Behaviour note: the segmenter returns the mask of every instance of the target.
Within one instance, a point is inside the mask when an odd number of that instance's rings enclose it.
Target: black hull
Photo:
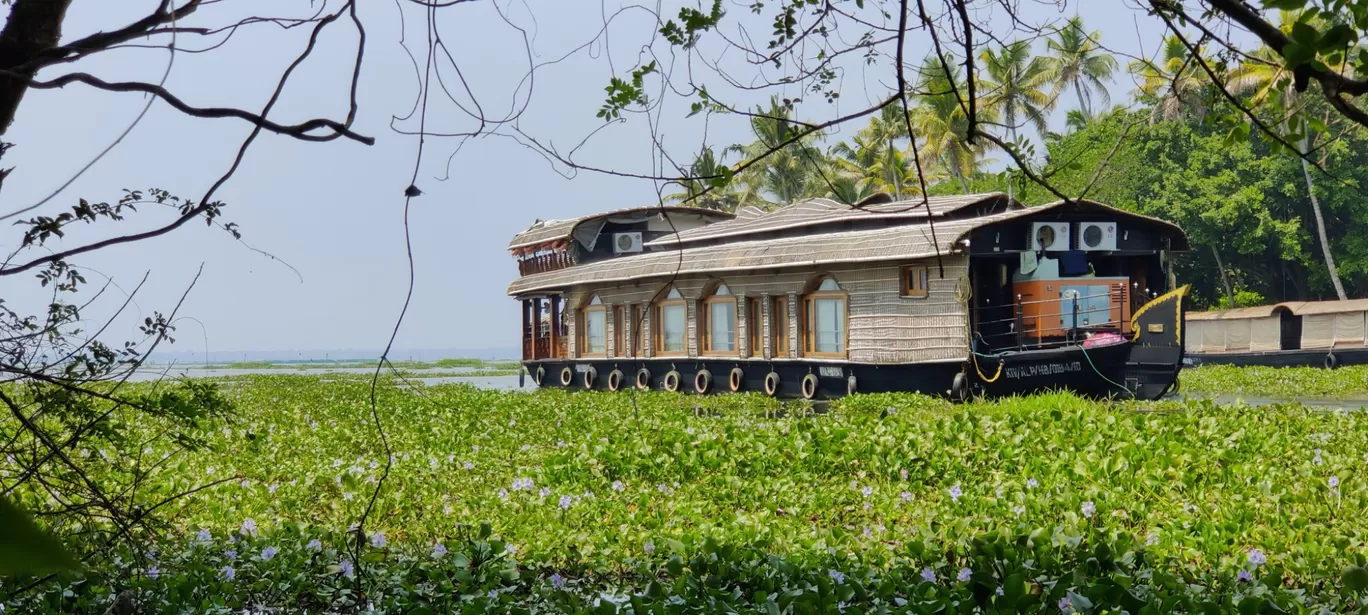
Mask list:
[[[1213,365],[1288,367],[1307,367],[1330,368],[1351,365],[1361,365],[1368,364],[1368,348],[1331,349],[1222,353],[1188,353],[1185,363],[1191,366]]]
[[[771,361],[758,360],[664,359],[621,359],[540,360],[524,362],[530,375],[544,369],[541,387],[554,388],[608,390],[609,373],[619,369],[623,374],[620,392],[634,387],[637,371],[644,367],[650,371],[649,389],[665,390],[665,375],[672,370],[679,372],[679,393],[695,394],[695,376],[703,369],[710,371],[713,381],[708,393],[730,393],[728,378],[734,367],[744,372],[738,392],[764,392],[765,376],[772,371],[780,376],[775,398],[803,399],[802,380],[809,374],[817,375],[817,387],[810,399],[828,400],[843,397],[852,390],[859,393],[885,393],[906,392],[958,398],[961,390],[971,396],[1000,397],[1066,389],[1088,397],[1156,399],[1164,395],[1175,382],[1181,359],[1181,350],[1145,361],[1147,348],[1124,343],[1085,349],[1077,346],[1017,352],[986,358],[970,361],[906,364],[869,364],[799,360]],[[595,377],[588,388],[583,383],[588,366],[593,368]],[[561,372],[570,368],[571,384],[561,385]],[[957,376],[965,389],[956,389]]]

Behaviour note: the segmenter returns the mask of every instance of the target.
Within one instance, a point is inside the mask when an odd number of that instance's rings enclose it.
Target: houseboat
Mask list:
[[[1255,365],[1284,367],[1301,366],[1333,368],[1343,365],[1368,364],[1368,299],[1339,301],[1297,301],[1227,310],[1189,313],[1186,318],[1187,336],[1185,344],[1188,364],[1196,365],[1204,364]]]
[[[684,207],[650,207],[615,211],[568,220],[538,221],[510,242],[520,273],[507,292],[522,305],[522,359],[537,386],[616,391],[630,387],[688,393],[753,391],[784,398],[828,399],[858,392],[918,392],[960,399],[1066,389],[1089,395],[1154,399],[1173,387],[1183,359],[1184,287],[1175,289],[1171,266],[1174,255],[1190,249],[1185,233],[1173,224],[1080,199],[1027,208],[1001,192],[901,201],[880,194],[854,206],[818,198],[767,211],[746,207],[734,214]]]

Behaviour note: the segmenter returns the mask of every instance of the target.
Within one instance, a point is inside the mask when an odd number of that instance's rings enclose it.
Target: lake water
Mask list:
[[[306,369],[279,368],[271,369],[238,369],[191,367],[176,366],[169,369],[163,366],[146,368],[137,372],[130,380],[145,381],[168,377],[224,377],[257,374],[302,374],[317,375],[331,373],[354,374],[373,374],[374,368],[336,368],[313,366]],[[521,388],[518,376],[460,376],[460,372],[473,372],[478,368],[458,367],[405,370],[409,381],[426,385],[449,384],[468,384],[485,389],[535,391],[537,387],[529,377]],[[1236,404],[1241,403],[1258,406],[1292,403],[1298,403],[1311,408],[1328,411],[1368,410],[1368,395],[1361,395],[1332,398],[1316,398],[1286,399],[1269,397],[1238,395],[1218,395],[1210,398],[1219,404]],[[1188,394],[1170,396],[1164,399],[1181,400],[1184,396],[1198,398],[1203,396]],[[439,375],[423,377],[424,370]]]
[[[288,368],[240,369],[174,366],[169,368],[165,366],[152,366],[138,370],[129,381],[151,381],[163,378],[214,378],[262,374],[275,375],[373,374],[375,368],[341,368],[314,366],[302,369]],[[420,369],[404,368],[405,378],[411,381],[429,385],[455,383],[471,384],[476,387],[503,390],[519,390],[519,379],[518,375],[502,376],[459,376],[463,372],[484,371],[488,368],[455,367]],[[532,391],[537,388],[529,378],[522,390]],[[435,376],[423,376],[424,371],[439,375]]]

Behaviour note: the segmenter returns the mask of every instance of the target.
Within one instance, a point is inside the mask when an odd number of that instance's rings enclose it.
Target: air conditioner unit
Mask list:
[[[1117,249],[1117,224],[1113,222],[1079,222],[1077,234],[1077,249],[1083,251],[1113,251]]]
[[[642,232],[627,232],[625,233],[614,233],[613,238],[613,250],[615,254],[634,253],[639,253],[643,251]]]
[[[1031,227],[1028,243],[1033,251],[1066,251],[1070,249],[1070,224],[1066,222],[1034,222]]]

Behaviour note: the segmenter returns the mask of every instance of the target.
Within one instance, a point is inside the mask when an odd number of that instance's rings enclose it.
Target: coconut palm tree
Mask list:
[[[722,175],[727,171],[727,167],[714,153],[711,147],[704,147],[691,164],[688,170],[688,178],[680,184],[684,191],[664,196],[667,201],[677,203],[686,203],[697,207],[731,212],[736,210],[744,199],[745,194],[739,192],[732,186],[712,186],[709,180],[700,178],[710,178]]]
[[[1265,46],[1250,54],[1247,60],[1231,72],[1227,87],[1236,92],[1249,95],[1254,106],[1276,98],[1282,108],[1276,114],[1281,117],[1280,128],[1284,135],[1291,134],[1287,112],[1297,107],[1297,92],[1285,82],[1291,79],[1291,72],[1286,69],[1281,55]],[[1309,164],[1306,157],[1311,150],[1310,130],[1302,126],[1300,140],[1295,144],[1313,213],[1325,263],[1335,292],[1340,300],[1347,299],[1328,240],[1326,227]],[[1281,17],[1282,24],[1288,28],[1297,21],[1300,13],[1283,11]]]
[[[907,139],[906,122],[900,105],[890,105],[885,107],[862,129],[848,142],[837,142],[829,151],[831,162],[838,176],[856,180],[871,190],[887,193],[898,199],[921,194],[916,168],[908,148],[899,142]],[[929,176],[925,178],[928,183],[934,180]]]
[[[1144,59],[1131,62],[1128,69],[1140,78],[1141,82],[1137,90],[1141,98],[1154,101],[1152,108],[1151,122],[1184,118],[1202,119],[1208,110],[1205,91],[1210,85],[1205,73],[1179,37],[1172,35],[1164,40],[1162,57],[1155,59]],[[1199,47],[1197,53],[1202,54],[1203,49]]]
[[[1103,105],[1109,104],[1109,94],[1105,84],[1118,68],[1118,63],[1112,56],[1101,49],[1098,43],[1101,37],[1100,30],[1087,33],[1080,17],[1072,17],[1047,42],[1047,49],[1051,54],[1040,58],[1040,78],[1053,85],[1050,97],[1055,100],[1065,88],[1072,87],[1075,91],[1085,118],[1092,118],[1092,98],[1095,93]]]
[[[1041,77],[1043,68],[1039,58],[1032,60],[1029,42],[1017,41],[996,50],[989,48],[981,53],[982,66],[987,74],[987,79],[979,79],[979,86],[984,104],[997,109],[1008,129],[1010,135],[1015,140],[1017,129],[1022,120],[1030,124],[1042,135],[1046,133],[1046,117],[1053,107],[1053,100],[1041,89],[1045,81]]]
[[[925,60],[920,72],[919,89],[928,93],[918,97],[919,103],[913,118],[913,126],[920,140],[922,161],[933,161],[958,182],[965,193],[969,193],[968,178],[978,170],[982,153],[981,148],[967,143],[968,120],[966,109],[956,92],[965,92],[956,64],[949,62],[949,72],[939,59],[933,56]],[[979,121],[996,121],[998,117],[996,108],[984,106],[976,110]]]
[[[826,192],[826,188],[816,169],[826,162],[822,152],[813,145],[819,138],[820,132],[809,135],[782,147],[778,147],[803,129],[792,117],[792,109],[773,97],[768,108],[758,106],[749,122],[756,138],[751,144],[735,145],[725,148],[724,153],[738,153],[746,160],[760,159],[736,177],[744,188],[739,205],[769,204],[762,195],[767,194],[780,204],[792,203],[802,198]]]
[[[1043,84],[1041,62],[1032,59],[1030,44],[1024,41],[1017,41],[1006,45],[999,50],[987,49],[981,54],[982,65],[987,74],[987,79],[979,78],[979,88],[984,92],[982,100],[985,106],[997,110],[1007,127],[1008,135],[1014,143],[1017,139],[1018,126],[1022,119],[1034,126],[1038,134],[1043,136],[1047,134],[1046,116],[1053,107],[1053,100],[1041,89]],[[1008,197],[1013,196],[1014,182],[1008,181]]]

